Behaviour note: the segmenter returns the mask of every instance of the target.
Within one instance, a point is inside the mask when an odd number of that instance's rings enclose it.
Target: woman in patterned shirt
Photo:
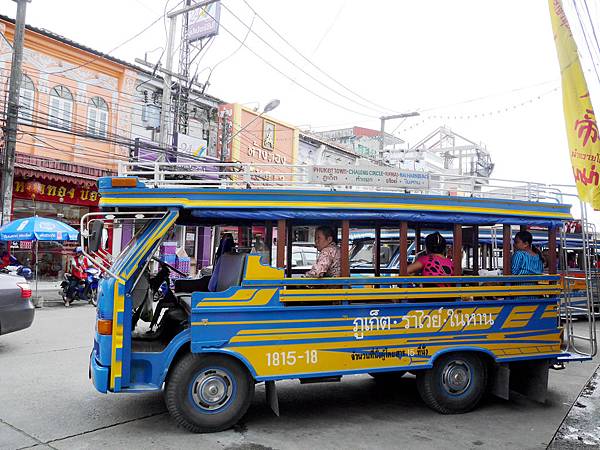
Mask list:
[[[333,229],[327,226],[321,226],[316,229],[315,236],[315,246],[319,252],[319,256],[313,266],[304,276],[308,278],[337,277],[341,276],[341,255],[339,247],[336,244]]]

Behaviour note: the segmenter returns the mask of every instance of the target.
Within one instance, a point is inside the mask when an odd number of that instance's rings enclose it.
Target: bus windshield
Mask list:
[[[129,230],[133,235],[130,240],[120,253],[116,256],[112,266],[115,273],[119,272],[125,262],[129,260],[131,256],[131,252],[135,249],[140,238],[147,233],[148,229],[158,221],[151,219],[147,219],[143,221],[131,222],[127,223],[127,221],[121,225],[122,231]]]

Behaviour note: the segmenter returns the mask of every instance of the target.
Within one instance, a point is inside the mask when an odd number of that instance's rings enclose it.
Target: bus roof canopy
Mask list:
[[[188,210],[191,216],[201,220],[214,221],[221,219],[262,220],[292,219],[306,221],[340,220],[393,222],[404,221],[416,223],[453,223],[485,225],[502,224],[548,226],[558,226],[564,221],[573,219],[570,213],[571,205],[552,202],[511,200],[503,198],[491,198],[487,193],[485,198],[460,196],[423,195],[376,191],[358,191],[295,189],[233,189],[178,187],[148,187],[139,181],[132,187],[113,186],[112,177],[99,178],[100,206],[104,208],[115,207],[142,210],[149,208],[175,208]]]

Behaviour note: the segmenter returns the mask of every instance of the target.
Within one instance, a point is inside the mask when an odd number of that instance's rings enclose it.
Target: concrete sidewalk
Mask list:
[[[55,306],[58,304],[64,304],[60,292],[60,284],[62,280],[57,280],[55,281],[39,281],[37,285],[37,293],[36,290],[36,285],[35,281],[29,281],[33,292],[32,297],[34,303],[37,307],[50,306]]]
[[[574,403],[571,408],[554,437],[548,449],[576,449],[592,448],[596,449],[600,448],[600,365],[583,388],[579,396]]]

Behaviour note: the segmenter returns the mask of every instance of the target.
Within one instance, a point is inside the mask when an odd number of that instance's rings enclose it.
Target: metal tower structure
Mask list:
[[[474,176],[487,178],[491,175],[494,165],[490,155],[483,144],[475,142],[460,135],[445,127],[439,127],[416,144],[406,150],[396,151],[391,155],[391,162],[409,169],[419,169],[432,172],[453,174],[461,176]]]
[[[178,73],[181,77],[177,83],[177,90],[176,99],[174,103],[174,111],[173,134],[180,133],[187,133],[189,120],[189,110],[188,108],[190,87],[191,83],[189,79],[190,69],[190,45],[188,37],[189,12],[182,15],[181,35],[179,59]],[[186,7],[191,6],[193,0],[186,0]]]

